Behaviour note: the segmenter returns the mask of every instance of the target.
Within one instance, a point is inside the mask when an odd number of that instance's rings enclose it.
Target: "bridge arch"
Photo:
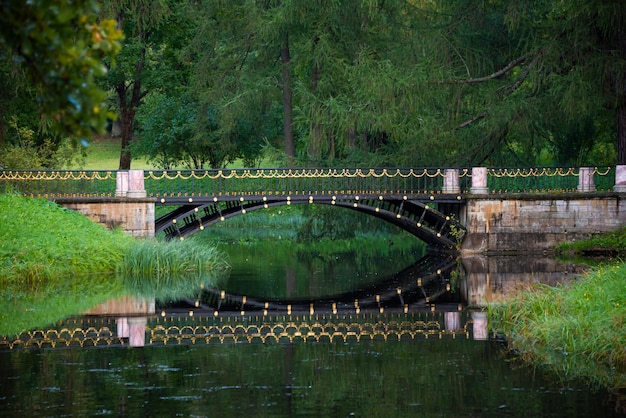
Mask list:
[[[183,239],[210,226],[235,216],[244,215],[249,212],[277,206],[296,204],[318,204],[335,206],[357,211],[377,218],[401,228],[422,240],[430,246],[442,249],[453,250],[462,240],[467,229],[451,216],[441,213],[426,201],[411,199],[406,196],[385,197],[379,196],[316,196],[297,195],[299,196],[259,196],[251,198],[230,196],[226,198],[163,198],[156,204],[163,205],[178,205],[176,209],[156,220],[155,233],[163,232],[168,239]]]

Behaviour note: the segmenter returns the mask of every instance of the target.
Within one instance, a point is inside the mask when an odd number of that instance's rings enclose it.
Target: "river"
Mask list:
[[[436,254],[395,252],[391,241],[387,252],[366,260],[350,251],[346,257],[287,254],[271,245],[260,246],[232,245],[229,249],[232,272],[217,289],[198,289],[197,297],[159,301],[124,298],[93,309],[88,315],[73,317],[15,337],[7,337],[0,341],[0,416],[38,417],[42,416],[261,417],[616,417],[614,397],[605,390],[589,388],[584,382],[564,381],[555,375],[517,363],[504,348],[502,342],[487,338],[485,305],[511,294],[531,281],[553,284],[574,279],[580,267],[541,257],[477,257],[458,259]]]

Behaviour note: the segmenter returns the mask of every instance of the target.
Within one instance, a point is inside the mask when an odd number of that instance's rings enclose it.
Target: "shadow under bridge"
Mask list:
[[[267,195],[184,197],[164,197],[156,201],[156,205],[177,206],[174,210],[156,220],[155,233],[163,232],[169,239],[183,239],[209,226],[235,216],[244,215],[252,211],[277,206],[296,204],[318,204],[329,205],[358,211],[390,223],[412,234],[433,247],[452,250],[461,242],[467,229],[453,216],[444,214],[437,209],[438,205],[458,206],[464,202],[458,195],[444,195],[440,194],[436,196],[423,194],[415,195],[306,195],[300,194],[288,196]]]

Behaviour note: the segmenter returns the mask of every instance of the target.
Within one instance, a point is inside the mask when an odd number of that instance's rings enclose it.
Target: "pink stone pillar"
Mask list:
[[[579,170],[579,177],[578,192],[592,192],[596,190],[594,180],[594,173],[595,169],[592,167],[581,167]]]
[[[478,311],[473,311],[471,315],[473,323],[473,340],[486,340],[488,337],[488,318],[486,312]]]
[[[116,318],[117,332],[117,337],[122,338],[128,338],[130,335],[130,331],[128,323],[128,318],[126,317],[121,317],[117,319]]]
[[[461,329],[461,312],[457,311],[450,312],[445,312],[444,317],[445,329],[452,331]]]
[[[622,192],[620,193],[626,192],[626,165],[617,165],[616,167],[615,180],[615,185],[613,190],[616,192]]]
[[[132,347],[142,347],[145,345],[147,317],[128,317],[129,335],[129,345]]]
[[[472,183],[470,193],[475,194],[488,194],[489,192],[487,185],[487,167],[472,167]]]
[[[460,193],[459,180],[459,173],[458,169],[444,169],[444,180],[442,193],[455,194]]]
[[[128,171],[118,171],[116,174],[116,186],[115,197],[126,197],[128,190],[129,175]]]
[[[144,170],[129,170],[128,175],[128,187],[127,198],[145,198],[147,195],[145,188],[144,181]]]

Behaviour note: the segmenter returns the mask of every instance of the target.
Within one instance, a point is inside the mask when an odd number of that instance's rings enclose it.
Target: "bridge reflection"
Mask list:
[[[175,306],[155,305],[154,301],[128,300],[105,304],[90,311],[91,315],[65,320],[45,328],[22,332],[16,336],[0,338],[0,350],[116,346],[163,346],[175,344],[248,343],[311,341],[363,341],[375,339],[415,340],[433,338],[487,338],[487,318],[483,310],[487,303],[496,303],[533,283],[554,285],[575,279],[582,267],[547,258],[527,257],[476,257],[463,258],[463,266],[453,270],[436,263],[431,264],[430,276],[416,267],[414,273],[407,269],[404,276],[377,285],[356,294],[346,294],[343,303],[339,297],[334,301],[271,301],[263,302],[213,289],[205,292],[205,298],[191,299]]]
[[[456,259],[448,255],[429,254],[423,257],[412,265],[397,273],[381,279],[357,290],[322,298],[308,299],[278,299],[251,297],[246,295],[228,294],[225,290],[213,289],[206,289],[201,292],[196,300],[186,300],[166,306],[170,309],[184,310],[189,309],[215,315],[236,313],[245,314],[312,314],[321,312],[336,313],[353,313],[358,314],[363,310],[373,310],[383,313],[386,309],[406,311],[420,307],[430,309],[435,301],[443,301],[458,303],[462,301],[462,297],[457,293],[452,297],[445,297],[452,295],[458,286],[460,273]]]
[[[0,350],[118,347],[134,347],[153,346],[254,343],[335,342],[356,342],[380,340],[422,340],[432,338],[461,338],[487,339],[486,317],[459,308],[453,311],[435,311],[393,312],[366,312],[359,314],[338,314],[247,316],[184,316],[180,315],[125,317],[120,318],[102,317],[77,318],[63,321],[52,328],[28,331],[12,338],[6,337],[0,340]]]
[[[337,295],[332,298],[311,300],[260,300],[215,289],[202,289],[198,298],[171,304],[160,304],[155,311],[155,302],[125,298],[107,302],[90,310],[86,316],[67,320],[49,328],[24,332],[14,338],[0,339],[0,349],[11,349],[116,346],[152,346],[178,344],[247,343],[322,342],[403,339],[458,337],[486,338],[486,325],[469,318],[458,289],[460,283],[451,284],[450,276],[457,266],[456,260],[450,257],[427,256],[401,272],[358,291]],[[469,330],[475,323],[485,327],[484,331]]]

